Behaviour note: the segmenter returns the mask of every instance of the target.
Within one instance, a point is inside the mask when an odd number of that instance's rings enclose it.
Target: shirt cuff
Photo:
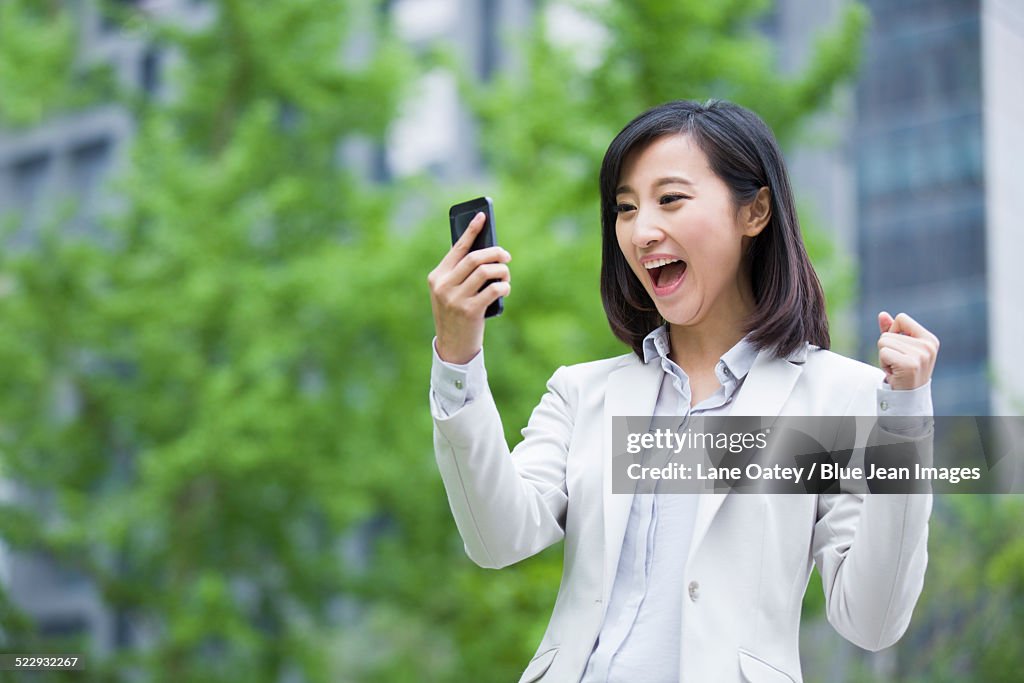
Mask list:
[[[486,373],[482,349],[468,362],[464,364],[449,363],[441,359],[437,353],[435,336],[432,346],[431,390],[435,406],[441,417],[449,417],[474,399],[486,385]]]
[[[876,391],[876,404],[880,427],[887,432],[915,437],[924,435],[930,426],[933,410],[931,394],[931,380],[913,390],[894,390],[884,380]]]

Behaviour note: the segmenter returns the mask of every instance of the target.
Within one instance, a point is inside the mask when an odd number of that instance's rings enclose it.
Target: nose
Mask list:
[[[633,223],[633,230],[631,238],[632,243],[638,247],[646,248],[660,241],[664,238],[664,232],[658,223],[655,216],[640,209]]]

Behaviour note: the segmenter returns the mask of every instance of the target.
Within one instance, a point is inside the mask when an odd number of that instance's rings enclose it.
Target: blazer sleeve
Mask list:
[[[566,461],[573,429],[573,412],[565,368],[559,368],[547,383],[547,391],[522,431],[524,439],[510,453],[496,406],[488,388],[452,415],[443,416],[434,410],[434,443],[435,455],[451,509],[468,555],[479,566],[498,569],[533,555],[563,538],[568,497],[566,482]]]
[[[839,493],[819,495],[813,539],[813,556],[823,580],[827,618],[834,628],[849,641],[862,648],[875,651],[891,646],[900,639],[908,627],[913,609],[922,590],[927,562],[928,523],[932,507],[932,495],[927,493]],[[892,445],[887,455],[930,463],[932,447],[932,427],[929,419],[921,434],[905,435],[884,432],[884,442]],[[880,423],[876,422],[870,434],[858,438],[858,453],[863,458],[865,445],[876,440]],[[873,394],[873,386],[866,389]]]

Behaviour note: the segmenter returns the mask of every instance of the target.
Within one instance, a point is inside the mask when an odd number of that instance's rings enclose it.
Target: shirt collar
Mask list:
[[[752,366],[759,352],[750,341],[748,335],[743,338],[724,354],[720,357],[721,365],[728,370],[727,374],[738,380],[744,378]],[[667,324],[663,324],[655,329],[644,338],[642,345],[644,363],[646,364],[658,358],[667,358],[670,351],[670,345]]]
[[[670,347],[667,330],[667,325],[664,324],[657,327],[646,336],[642,342],[643,358],[645,364],[649,364],[653,359],[667,357],[670,349]]]

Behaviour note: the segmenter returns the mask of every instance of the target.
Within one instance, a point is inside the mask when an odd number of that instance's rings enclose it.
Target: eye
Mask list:
[[[659,204],[664,205],[690,198],[689,196],[681,194],[670,194],[662,196],[659,200]]]
[[[632,205],[625,203],[620,203],[615,206],[615,212],[620,214],[632,211],[634,211],[636,207]]]

